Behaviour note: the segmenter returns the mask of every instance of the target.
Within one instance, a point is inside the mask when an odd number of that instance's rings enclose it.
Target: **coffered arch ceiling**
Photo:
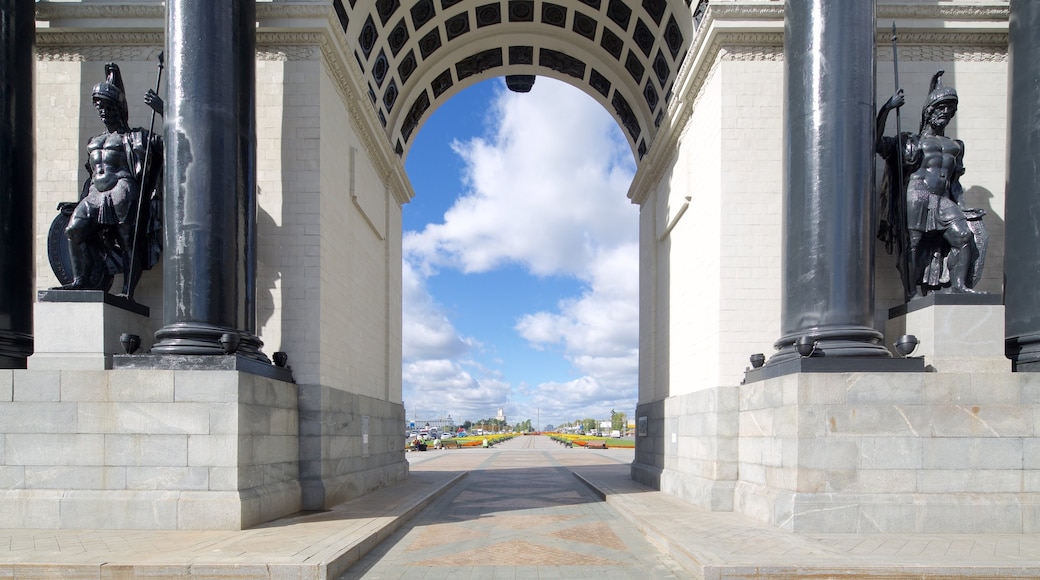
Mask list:
[[[367,97],[398,156],[405,157],[417,132],[432,111],[457,92],[486,78],[506,76],[511,89],[523,91],[534,75],[549,76],[568,82],[592,96],[614,115],[638,159],[647,153],[662,122],[676,76],[694,34],[694,13],[707,2],[685,0],[404,0],[333,0],[337,15],[363,73]]]

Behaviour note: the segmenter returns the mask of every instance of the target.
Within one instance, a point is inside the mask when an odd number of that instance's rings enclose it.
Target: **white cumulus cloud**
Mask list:
[[[539,76],[532,93],[514,94],[502,88],[493,100],[488,135],[452,144],[465,165],[461,194],[439,223],[431,223],[421,231],[404,234],[404,380],[406,405],[456,409],[475,413],[471,418],[492,417],[497,407],[506,407],[511,422],[540,414],[542,423],[594,416],[615,407],[630,414],[635,405],[638,357],[638,209],[624,197],[635,169],[631,151],[612,117],[588,96],[562,82]],[[447,267],[466,273],[491,272],[504,265],[519,265],[535,276],[569,276],[583,284],[580,295],[561,297],[553,311],[530,312],[517,320],[514,330],[534,348],[561,352],[578,375],[534,386],[521,384],[523,377],[508,378],[475,363],[482,342],[493,348],[490,337],[461,337],[444,309],[428,291],[425,281]]]

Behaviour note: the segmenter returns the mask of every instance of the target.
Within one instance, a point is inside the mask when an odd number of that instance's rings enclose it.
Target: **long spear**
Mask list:
[[[139,190],[137,214],[134,226],[134,232],[127,273],[127,281],[125,290],[128,299],[132,299],[132,291],[135,284],[133,279],[139,238],[142,225],[141,223],[145,204],[144,196],[147,183],[148,165],[150,158],[156,113],[155,108],[152,111],[144,159],[142,165],[141,181]],[[164,53],[160,52],[158,56],[158,71],[155,91],[157,94],[160,88],[162,72],[164,67]]]
[[[901,125],[901,107],[896,107],[896,131],[897,157],[896,167],[897,171],[897,190],[900,194],[899,198],[895,200],[901,248],[900,255],[900,263],[906,300],[911,297],[914,285],[913,274],[910,270],[910,262],[908,236],[906,214],[906,202],[904,198],[904,170],[903,166],[904,158],[904,149]],[[893,57],[894,86],[897,93],[900,89],[898,67],[898,51],[896,25],[893,20],[891,37]]]

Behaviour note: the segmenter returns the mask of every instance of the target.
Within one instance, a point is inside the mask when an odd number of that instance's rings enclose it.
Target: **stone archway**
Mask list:
[[[636,455],[640,479],[710,509],[757,509],[734,498],[766,482],[790,458],[773,444],[784,439],[783,430],[766,431],[755,410],[782,402],[774,390],[740,386],[748,354],[771,349],[784,316],[802,321],[803,310],[782,311],[783,288],[781,263],[798,261],[796,250],[782,256],[782,124],[785,3],[736,0],[711,4],[701,23],[701,5],[675,0],[512,0],[488,1],[421,0],[406,7],[397,1],[227,2],[256,11],[248,14],[201,40],[238,41],[228,28],[256,43],[257,60],[244,56],[234,64],[256,67],[256,150],[236,170],[256,172],[255,185],[234,192],[247,202],[227,212],[246,217],[253,201],[260,210],[257,276],[270,296],[258,312],[263,324],[232,329],[257,333],[265,349],[287,351],[295,380],[291,395],[239,402],[268,430],[242,439],[202,431],[186,461],[204,461],[205,492],[197,480],[158,481],[155,488],[196,511],[202,519],[129,522],[144,527],[206,526],[210,500],[231,514],[222,525],[251,525],[302,508],[321,509],[407,476],[401,451],[401,208],[413,195],[401,162],[416,131],[437,104],[483,76],[553,76],[580,87],[615,116],[640,162],[629,196],[640,205],[641,319],[640,417],[650,419]],[[82,164],[80,125],[91,117],[83,99],[103,62],[121,61],[129,79],[155,68],[149,57],[164,45],[164,4],[158,0],[129,3],[114,1],[37,3],[37,151],[37,165],[58,169],[36,173],[36,231],[82,180],[70,170]],[[151,392],[118,382],[129,375],[111,372],[94,377],[141,400],[93,400],[98,394],[74,382],[60,387],[38,378],[31,356],[27,373],[12,375],[8,400],[15,405],[50,396],[54,405],[22,421],[24,433],[7,437],[8,446],[48,437],[54,450],[84,449],[77,457],[55,455],[55,461],[103,461],[106,468],[129,469],[141,458],[108,453],[97,441],[159,434],[189,452],[185,430],[229,426],[194,422],[190,411],[213,406],[211,391],[187,378],[176,392],[173,377]],[[952,64],[978,88],[1001,87],[1006,76],[1008,6],[1001,2],[963,3],[901,2],[878,2],[878,15],[901,20],[918,69]],[[146,495],[129,488],[96,490],[85,476],[61,500],[35,489],[19,490],[42,527],[86,526],[90,512],[73,522],[60,519],[79,491],[95,505],[136,517],[132,507]],[[973,151],[992,153],[972,174],[981,192],[1002,190],[1006,135],[989,112],[963,111],[959,117]],[[90,413],[71,435],[61,414],[83,402],[120,418],[147,410],[151,417],[183,416],[177,433],[153,433],[153,422],[90,422]],[[816,284],[817,294],[867,288],[871,271],[846,284]],[[256,295],[247,288],[227,288],[247,315]],[[37,267],[36,288],[54,285],[48,271]],[[164,295],[148,295],[153,314],[163,311]],[[223,191],[191,191],[216,203]],[[162,274],[164,286],[189,270]],[[999,289],[1001,272],[995,268],[988,286]],[[238,76],[236,89],[247,94],[250,83]],[[869,309],[891,305],[871,296]],[[238,266],[238,252],[228,252],[227,261]],[[238,372],[234,386],[252,384]],[[255,113],[239,103],[238,116]],[[862,33],[870,18],[856,19]]]

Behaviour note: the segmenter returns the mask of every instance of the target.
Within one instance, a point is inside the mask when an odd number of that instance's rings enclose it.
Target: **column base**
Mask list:
[[[234,328],[198,323],[181,322],[165,326],[155,333],[156,343],[152,348],[152,353],[164,355],[216,355],[237,354],[251,359],[270,364],[270,359],[260,350],[264,344],[257,336]],[[224,341],[230,336],[234,344]]]
[[[850,326],[811,328],[784,336],[773,344],[779,350],[770,357],[765,366],[772,366],[794,360],[811,357],[822,358],[875,358],[882,359],[891,357],[891,353],[882,345],[883,335],[872,327]],[[799,342],[807,341],[812,348],[811,355],[804,355],[799,352]]]
[[[224,353],[217,355],[168,355],[160,354],[116,355],[112,357],[111,369],[168,370],[181,371],[188,370],[230,370],[242,372],[286,382],[295,382],[290,367],[280,367],[238,354],[229,355]]]
[[[1021,335],[1007,338],[1005,344],[1005,352],[1010,361],[1015,372],[1040,372],[1040,332]]]
[[[11,369],[24,369],[27,365],[27,358],[33,354],[34,342],[33,336],[29,334],[11,331],[4,331],[0,330],[0,368]]]

